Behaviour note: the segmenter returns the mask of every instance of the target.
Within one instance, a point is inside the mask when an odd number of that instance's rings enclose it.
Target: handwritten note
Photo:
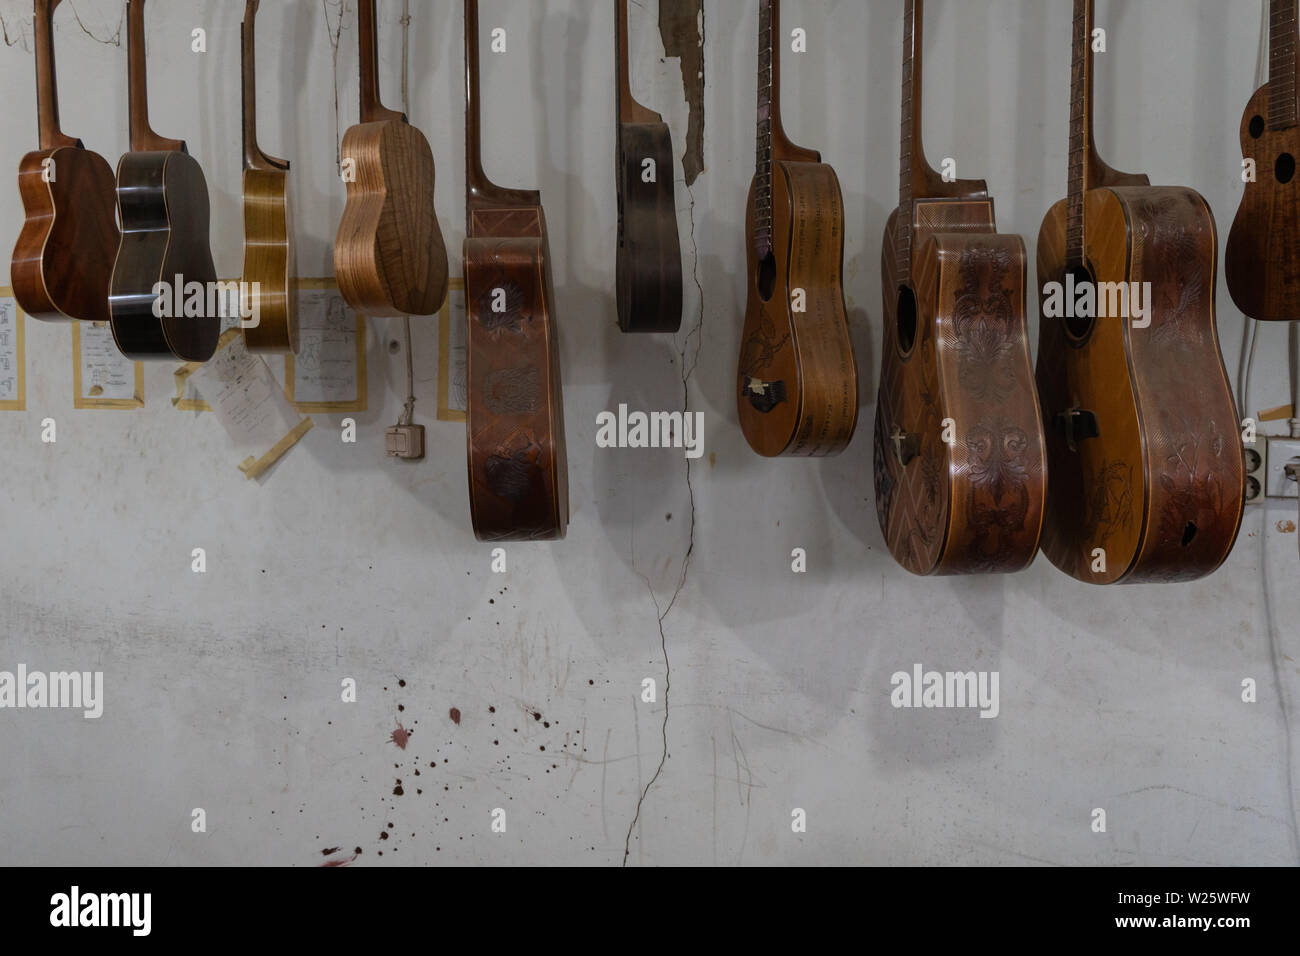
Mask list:
[[[300,345],[298,353],[286,357],[286,376],[289,399],[299,411],[363,411],[366,405],[365,345],[364,318],[348,307],[332,282],[326,286],[322,280],[300,280],[298,302]]]
[[[179,366],[173,373],[177,392],[172,399],[173,406],[181,410],[208,412],[212,410],[207,402],[203,401],[190,381],[190,377],[201,367],[203,363],[192,362]],[[224,294],[219,298],[220,332],[223,336],[228,329],[240,327],[240,321],[238,292]]]
[[[23,410],[25,406],[23,336],[23,316],[13,296],[0,294],[0,410]]]
[[[312,426],[311,419],[301,417],[290,404],[264,359],[247,351],[242,334],[237,328],[224,333],[214,357],[189,376],[189,382],[213,411],[239,452],[245,455],[239,467],[249,479],[256,478],[287,452]]]
[[[143,364],[126,359],[118,349],[108,324],[76,322],[72,325],[74,368],[74,408],[135,408],[144,406],[143,375]]]
[[[448,296],[439,315],[439,370],[437,419],[464,422],[467,407],[468,391],[467,346],[467,318],[463,278],[452,278],[449,284]]]

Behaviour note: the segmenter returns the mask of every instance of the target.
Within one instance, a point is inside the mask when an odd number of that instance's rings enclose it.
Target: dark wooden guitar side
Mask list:
[[[1214,571],[1229,554],[1241,523],[1245,480],[1239,421],[1219,348],[1215,317],[1217,237],[1212,214],[1201,195],[1184,187],[1151,187],[1145,174],[1120,174],[1097,156],[1092,127],[1092,0],[1074,0],[1069,195],[1048,211],[1038,238],[1038,277],[1043,308],[1036,373],[1047,442],[1050,482],[1042,549],[1057,567],[1081,580],[1099,584],[1193,580]],[[1048,282],[1065,283],[1069,275],[1075,283],[1151,283],[1149,327],[1133,327],[1130,319],[1095,315],[1048,318]]]
[[[289,161],[269,156],[259,148],[256,134],[255,20],[260,0],[247,0],[241,34],[244,169],[243,178],[244,254],[242,281],[249,292],[258,320],[257,325],[242,329],[247,349],[254,352],[297,352],[298,346],[296,267],[289,190]]]
[[[219,309],[207,310],[207,284],[217,279],[209,244],[209,201],[205,178],[198,163],[188,155],[184,141],[160,138],[149,126],[144,35],[144,0],[127,0],[128,35],[130,151],[120,159],[117,172],[117,202],[123,233],[113,272],[109,299],[111,328],[119,350],[131,359],[171,359],[204,362],[214,354],[220,327]],[[203,306],[197,315],[185,315],[178,304],[171,316],[157,317],[154,313],[156,283],[174,284],[178,275],[184,284],[204,284]]]
[[[737,377],[737,407],[741,428],[751,447],[760,455],[823,456],[840,453],[850,440],[856,427],[858,384],[841,283],[844,215],[839,182],[832,167],[820,161],[820,153],[793,145],[784,135],[779,110],[779,0],[761,0],[759,25],[756,171],[749,190],[746,217],[748,294]]]
[[[471,515],[476,536],[482,540],[530,540],[564,538],[569,514],[563,407],[552,277],[545,217],[538,192],[503,188],[489,181],[483,170],[481,155],[477,0],[465,0],[467,235],[463,249],[468,333],[468,399],[467,422],[468,468]]]
[[[899,563],[916,574],[1006,572],[1024,569],[1037,553],[1046,496],[1045,450],[1025,314],[1027,255],[1020,236],[997,234],[992,201],[982,180],[946,180],[927,163],[922,144],[922,0],[905,0],[899,205],[886,224],[882,255],[885,331],[874,437],[874,481],[878,517],[888,548]]]
[[[375,0],[360,0],[358,7],[360,60],[360,123],[348,129],[341,144],[344,164],[352,164],[352,177],[346,180],[347,200],[334,247],[335,274],[341,294],[352,307],[368,316],[433,315],[441,306],[447,291],[448,265],[445,245],[434,207],[435,170],[432,152],[423,134],[409,123],[404,114],[384,108],[379,99]]]
[[[675,332],[680,328],[682,303],[682,272],[675,200],[671,133],[660,115],[637,103],[631,94],[628,55],[627,0],[616,0],[616,70],[618,75],[616,161],[618,213],[618,242],[616,262],[618,325],[623,332]],[[645,182],[647,160],[653,161],[653,181]]]
[[[80,140],[63,134],[60,129],[53,38],[53,12],[62,0],[35,0],[34,17],[39,149],[22,157],[17,178],[26,218],[15,245],[11,263],[11,282],[15,298],[25,313],[39,319],[107,321],[109,281],[120,236],[116,225],[113,171],[104,158],[84,148]]]
[[[1229,233],[1224,259],[1226,285],[1235,304],[1246,315],[1258,320],[1282,321],[1300,319],[1300,181],[1296,177],[1300,148],[1300,108],[1297,101],[1297,0],[1270,0],[1269,81],[1250,98],[1243,115],[1239,137],[1244,158],[1255,160],[1256,181],[1245,183],[1243,197]]]

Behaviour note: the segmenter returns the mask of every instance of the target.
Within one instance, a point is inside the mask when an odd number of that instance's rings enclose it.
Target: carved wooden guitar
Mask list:
[[[779,110],[779,0],[761,0],[759,25],[756,169],[749,191],[746,216],[748,293],[737,377],[737,408],[742,430],[751,447],[761,455],[825,456],[840,453],[853,436],[857,418],[857,372],[841,287],[844,213],[839,184],[833,169],[820,161],[820,153],[793,145],[785,136]]]
[[[446,296],[448,269],[446,249],[434,208],[435,167],[432,153],[426,138],[400,113],[384,108],[379,101],[375,0],[360,0],[358,5],[360,60],[360,123],[347,129],[341,146],[348,197],[334,247],[335,273],[341,295],[358,311],[370,316],[431,315],[437,312]]]
[[[465,0],[467,236],[463,246],[468,332],[468,399],[467,422],[468,468],[471,514],[476,536],[482,540],[555,539],[564,537],[569,515],[562,395],[552,277],[545,217],[538,192],[503,188],[489,181],[483,170],[481,154],[477,0]]]
[[[247,350],[257,352],[296,352],[298,347],[296,267],[289,193],[289,161],[269,156],[259,148],[256,132],[255,20],[260,0],[247,0],[242,30],[242,82],[244,171],[243,176],[244,251],[242,281],[249,292],[258,322],[243,329]]]
[[[922,0],[905,0],[899,205],[886,224],[882,256],[885,331],[874,437],[874,472],[877,513],[889,549],[899,563],[917,575],[1016,571],[1030,564],[1037,552],[1046,495],[1045,452],[1025,316],[1027,257],[1021,237],[997,233],[992,201],[982,180],[946,180],[927,163],[922,144]]]
[[[35,0],[34,16],[39,148],[22,157],[17,178],[26,218],[15,245],[11,265],[11,282],[15,298],[26,314],[45,320],[108,320],[108,292],[113,263],[120,238],[116,222],[113,172],[106,160],[60,130],[53,39],[53,12],[62,0]]]
[[[1218,344],[1215,316],[1217,237],[1212,213],[1199,193],[1184,187],[1151,187],[1146,175],[1118,173],[1097,156],[1092,128],[1092,0],[1074,0],[1069,194],[1048,211],[1038,238],[1038,273],[1043,314],[1036,373],[1047,442],[1050,484],[1042,547],[1054,565],[1081,580],[1098,584],[1192,580],[1214,571],[1228,555],[1238,532],[1243,510],[1244,470],[1238,418]],[[1139,320],[1129,285],[1128,310],[1117,283],[1151,283],[1145,316]],[[1062,287],[1084,290],[1061,318],[1050,318]]]
[[[112,331],[118,348],[131,359],[171,359],[204,362],[214,354],[220,327],[219,308],[208,309],[207,284],[217,280],[209,243],[209,200],[205,178],[199,164],[188,155],[184,141],[161,138],[149,126],[144,35],[144,0],[127,0],[128,35],[130,151],[120,159],[117,171],[117,202],[123,234],[112,274],[109,302]],[[185,309],[176,300],[162,317],[155,315],[156,283],[176,284],[178,275],[182,284],[201,283],[205,294],[193,298],[194,307]]]
[[[616,0],[616,68],[618,73],[616,167],[618,210],[618,245],[616,259],[617,310],[620,329],[625,332],[675,332],[680,328],[682,301],[682,273],[675,201],[671,134],[661,116],[638,103],[631,94],[628,57],[627,0]]]
[[[1229,233],[1224,259],[1225,275],[1230,296],[1241,311],[1254,319],[1279,321],[1300,319],[1300,180],[1295,179],[1300,151],[1300,108],[1297,101],[1297,0],[1269,0],[1269,81],[1250,98],[1243,115],[1240,138],[1243,156],[1255,162],[1255,181],[1245,183],[1243,197]]]

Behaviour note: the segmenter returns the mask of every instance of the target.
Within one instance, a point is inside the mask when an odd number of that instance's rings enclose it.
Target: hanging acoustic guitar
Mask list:
[[[19,165],[18,185],[26,216],[14,249],[11,264],[11,282],[15,298],[25,313],[39,319],[107,321],[109,281],[120,237],[116,223],[113,170],[100,155],[84,148],[80,140],[63,134],[60,129],[53,38],[53,12],[62,0],[34,0],[34,22],[39,149],[25,155]]]
[[[839,183],[832,167],[821,162],[819,152],[794,146],[785,136],[779,110],[779,0],[761,0],[759,17],[756,168],[748,195],[746,217],[748,291],[737,378],[737,407],[741,428],[748,443],[759,455],[826,456],[842,451],[856,430],[858,384],[841,283],[845,218]]]
[[[201,166],[187,153],[184,141],[161,138],[149,126],[144,31],[144,0],[127,0],[128,37],[130,150],[119,161],[117,172],[117,204],[123,234],[112,275],[109,301],[112,331],[119,350],[130,359],[177,359],[204,363],[215,352],[220,326],[219,308],[209,309],[208,284],[217,280],[209,243],[209,196]],[[162,317],[155,315],[156,284],[176,285],[178,279],[185,288],[199,282],[206,294],[186,299],[186,306],[197,304],[195,308],[181,309],[181,288],[174,291],[172,306]]]
[[[334,265],[339,291],[352,307],[368,316],[431,315],[437,312],[446,296],[448,273],[446,249],[434,206],[435,168],[429,142],[401,113],[384,108],[379,100],[375,0],[360,0],[358,7],[360,64],[360,122],[345,132],[341,152],[348,197],[334,246]]]
[[[472,522],[477,537],[483,540],[559,539],[565,535],[569,512],[562,396],[552,276],[545,217],[538,192],[503,188],[489,181],[483,170],[481,148],[477,0],[465,0],[467,236],[463,245],[468,335],[468,399],[467,422],[468,472]]]
[[[256,135],[255,20],[260,0],[247,0],[242,30],[241,62],[242,99],[244,253],[242,280],[251,300],[246,304],[258,320],[256,325],[245,325],[243,332],[247,350],[257,352],[297,352],[298,346],[296,271],[289,193],[289,161],[269,156],[259,148]]]
[[[1297,100],[1297,0],[1269,0],[1269,81],[1250,98],[1243,115],[1240,136],[1243,157],[1254,162],[1255,180],[1245,182],[1243,197],[1229,233],[1224,259],[1226,283],[1234,303],[1246,315],[1258,320],[1286,321],[1300,319],[1300,180],[1295,179],[1300,151],[1300,111]]]
[[[638,103],[631,94],[628,55],[627,0],[616,0],[616,69],[618,73],[616,131],[616,172],[618,215],[618,243],[616,257],[617,306],[619,327],[624,332],[675,332],[680,328],[682,303],[682,272],[675,199],[671,134],[661,116]]]
[[[882,255],[885,331],[874,437],[874,481],[878,517],[888,547],[899,564],[917,574],[1008,572],[1026,568],[1037,552],[1046,495],[1045,451],[1025,315],[1027,256],[1021,237],[997,233],[993,204],[983,180],[946,180],[927,163],[922,143],[922,0],[905,0],[899,204],[886,223]]]
[[[1093,0],[1074,0],[1068,197],[1049,209],[1039,234],[1037,267],[1042,313],[1036,374],[1046,436],[1050,485],[1041,549],[1057,567],[1081,580],[1099,584],[1194,580],[1215,570],[1229,554],[1241,523],[1244,492],[1243,452],[1237,414],[1219,348],[1215,316],[1217,237],[1212,213],[1199,193],[1185,187],[1151,187],[1147,175],[1119,173],[1099,159],[1093,136]]]

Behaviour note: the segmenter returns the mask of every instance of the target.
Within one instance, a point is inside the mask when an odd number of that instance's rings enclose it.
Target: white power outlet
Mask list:
[[[1300,496],[1300,485],[1287,474],[1286,467],[1289,462],[1300,462],[1300,440],[1282,437],[1269,437],[1266,446],[1266,496],[1272,498],[1295,498]]]

